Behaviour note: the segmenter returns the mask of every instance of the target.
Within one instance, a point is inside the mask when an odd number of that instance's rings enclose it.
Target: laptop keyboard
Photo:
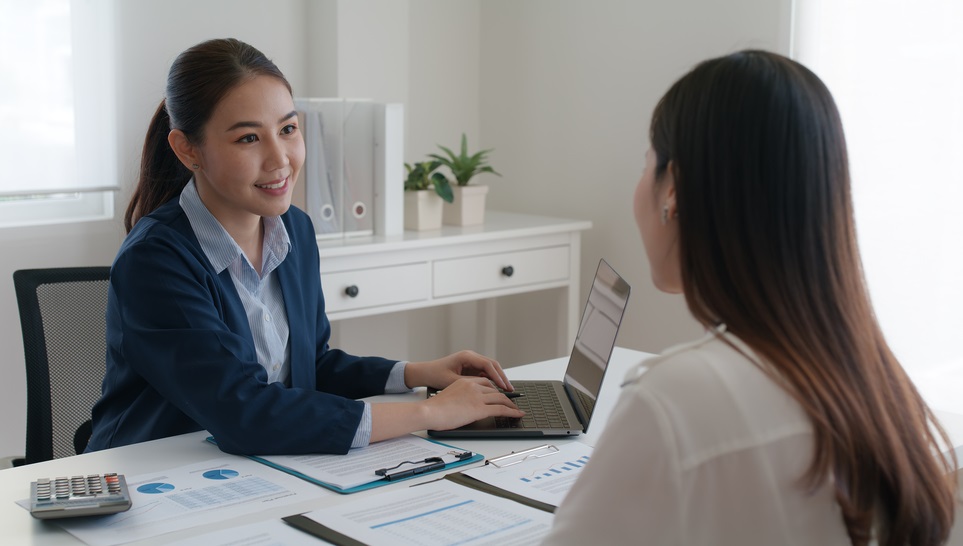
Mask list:
[[[525,416],[520,419],[501,417],[495,417],[496,428],[570,428],[565,414],[552,386],[547,384],[521,384],[516,386],[516,392],[520,392],[525,395],[512,400],[519,408],[526,412]]]
[[[576,388],[571,390],[574,392],[583,412],[582,417],[588,417],[593,414],[595,405],[595,400],[578,388]]]

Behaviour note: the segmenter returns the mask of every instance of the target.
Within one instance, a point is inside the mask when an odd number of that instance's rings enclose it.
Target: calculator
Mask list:
[[[132,505],[124,475],[114,473],[106,473],[83,476],[44,478],[31,482],[30,493],[30,513],[37,519],[48,519],[111,514],[128,510]]]

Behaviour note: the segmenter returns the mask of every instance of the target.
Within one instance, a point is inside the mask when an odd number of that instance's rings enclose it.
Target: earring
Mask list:
[[[668,222],[669,218],[669,208],[667,204],[663,206],[662,210],[661,219],[661,224],[665,226]]]
[[[192,163],[191,167],[192,167],[193,170],[195,170],[199,169],[199,165],[196,163]]]

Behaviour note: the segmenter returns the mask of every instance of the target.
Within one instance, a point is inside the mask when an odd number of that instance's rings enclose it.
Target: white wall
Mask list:
[[[135,177],[147,122],[163,95],[167,69],[178,52],[204,39],[233,36],[255,45],[273,59],[290,80],[297,96],[345,96],[406,103],[406,161],[419,160],[438,144],[455,145],[464,131],[472,147],[496,148],[492,160],[504,178],[489,177],[491,208],[592,220],[595,227],[583,237],[582,277],[586,285],[600,256],[610,260],[633,284],[633,299],[620,344],[653,352],[672,342],[692,337],[695,328],[680,299],[660,295],[651,289],[639,239],[631,219],[630,196],[641,169],[649,113],[658,97],[674,79],[701,58],[751,46],[788,51],[789,0],[732,0],[723,8],[710,0],[677,2],[597,0],[275,0],[168,0],[164,2],[118,2],[118,163],[104,168],[116,172],[123,189],[115,201],[115,221],[0,231],[0,345],[7,355],[0,363],[4,380],[0,390],[0,455],[22,453],[25,416],[25,384],[19,324],[11,278],[12,271],[20,268],[109,264],[123,237],[121,220]],[[451,310],[429,310],[335,323],[335,341],[349,351],[416,359],[438,356],[452,349],[443,335]],[[544,294],[534,294],[516,305],[505,299],[500,309],[499,359],[510,364],[557,356],[525,342],[523,325],[536,323]]]
[[[582,294],[586,293],[600,258],[604,258],[627,278],[633,290],[618,344],[652,353],[696,336],[701,330],[690,317],[681,296],[668,296],[652,288],[642,246],[632,215],[632,194],[642,171],[650,114],[657,101],[673,82],[700,60],[751,47],[789,53],[790,0],[731,0],[726,2],[683,0],[672,2],[620,0],[583,1],[571,0],[487,0],[482,3],[481,146],[495,149],[492,159],[503,178],[489,177],[491,208],[591,220],[595,227],[582,235]],[[538,306],[518,300],[500,306],[499,334],[536,321]],[[523,338],[518,346],[499,348],[513,354],[525,353]]]

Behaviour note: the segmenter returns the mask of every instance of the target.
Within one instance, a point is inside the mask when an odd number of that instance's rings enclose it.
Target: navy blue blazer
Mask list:
[[[330,325],[325,314],[315,233],[308,215],[292,206],[282,217],[293,248],[276,271],[286,307],[290,333],[290,385],[267,383],[267,374],[258,360],[246,314],[228,271],[216,274],[203,251],[176,197],[138,222],[123,243],[111,268],[107,314],[107,358],[101,398],[93,409],[93,432],[87,450],[92,451],[207,429],[224,452],[242,454],[347,453],[362,417],[363,403],[353,399],[382,393],[394,361],[376,357],[357,357],[329,347]]]

